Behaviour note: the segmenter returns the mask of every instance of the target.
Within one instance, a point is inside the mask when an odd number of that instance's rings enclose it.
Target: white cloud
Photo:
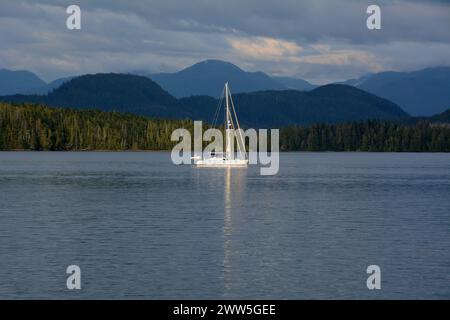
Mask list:
[[[227,39],[233,49],[237,51],[237,53],[245,57],[248,57],[260,60],[274,61],[278,61],[281,59],[290,60],[298,55],[302,50],[304,49],[294,42],[286,41],[267,37],[245,38],[232,37]]]

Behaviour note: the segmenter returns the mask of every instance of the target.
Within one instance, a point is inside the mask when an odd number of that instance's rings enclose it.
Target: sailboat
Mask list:
[[[249,161],[248,161],[245,149],[244,137],[242,135],[242,131],[240,127],[231,94],[229,89],[228,82],[226,82],[224,90],[225,94],[225,147],[226,145],[225,152],[221,153],[214,152],[207,158],[199,159],[195,160],[194,164],[199,167],[247,167]],[[233,148],[235,132],[238,140],[237,147],[238,145],[237,159],[235,156],[234,148]],[[218,110],[220,110],[222,102],[219,102]]]

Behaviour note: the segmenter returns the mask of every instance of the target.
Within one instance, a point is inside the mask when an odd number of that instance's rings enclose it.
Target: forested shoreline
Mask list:
[[[0,150],[33,150],[72,151],[95,150],[114,151],[137,150],[170,150],[176,142],[169,141],[172,131],[178,128],[184,128],[193,131],[193,120],[162,120],[129,114],[91,110],[77,110],[62,108],[52,108],[41,105],[27,104],[14,105],[0,102]],[[439,124],[422,121],[415,124],[405,124],[386,121],[369,120],[337,124],[317,124],[309,126],[291,126],[280,129],[280,151],[362,151],[385,152],[450,152],[450,126],[446,124]]]
[[[285,127],[281,130],[280,139],[280,149],[284,151],[356,151],[379,152],[450,152],[450,126],[447,124],[436,124],[424,121],[418,123],[413,125],[409,125],[398,123],[373,120],[368,120],[361,122],[352,122],[340,124],[316,124],[308,127],[296,126]]]
[[[193,123],[189,120],[164,120],[148,118],[131,114],[93,110],[78,110],[62,108],[52,108],[41,105],[26,104],[14,105],[0,102],[0,150],[50,150],[59,151],[104,150],[168,150],[175,144],[170,141],[171,132],[178,128],[185,128],[192,131]]]

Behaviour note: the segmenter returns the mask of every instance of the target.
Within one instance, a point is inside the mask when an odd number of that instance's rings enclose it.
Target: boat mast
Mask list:
[[[225,85],[226,106],[226,121],[225,125],[226,131],[226,157],[229,159],[233,159],[232,144],[234,142],[233,137],[232,122],[231,115],[229,107],[229,95],[228,82],[226,82]]]

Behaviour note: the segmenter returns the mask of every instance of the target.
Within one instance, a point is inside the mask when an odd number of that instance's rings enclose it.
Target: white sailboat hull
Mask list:
[[[204,159],[196,161],[195,165],[199,167],[247,167],[248,163],[248,160],[240,159],[234,159],[212,158],[207,158],[209,159]]]

